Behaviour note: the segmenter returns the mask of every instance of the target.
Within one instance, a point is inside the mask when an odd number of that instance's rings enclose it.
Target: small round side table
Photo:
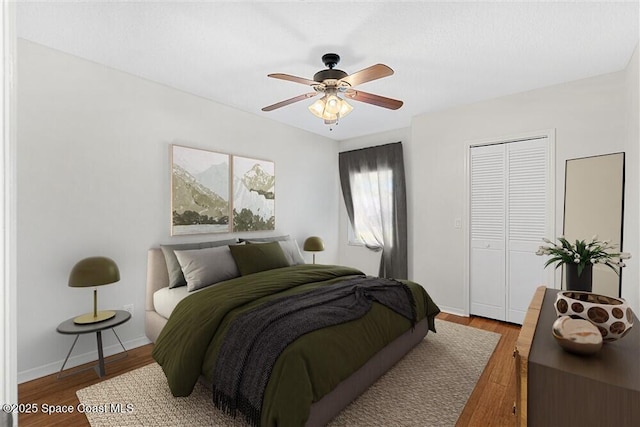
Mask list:
[[[124,355],[115,359],[110,360],[110,362],[126,357],[129,354],[116,333],[114,328],[130,320],[131,315],[128,311],[116,310],[116,317],[92,324],[74,324],[74,318],[66,320],[58,325],[57,332],[68,335],[76,335],[75,339],[58,374],[58,379],[62,378],[90,369],[94,369],[100,378],[105,375],[105,362],[103,353],[102,334],[103,330],[111,329],[124,351]],[[62,375],[63,370],[80,335],[96,332],[98,352],[98,364],[66,374]]]

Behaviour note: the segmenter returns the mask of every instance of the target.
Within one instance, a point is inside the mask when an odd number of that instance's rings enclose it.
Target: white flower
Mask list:
[[[564,236],[558,238],[559,243],[554,243],[550,240],[546,238],[541,238],[548,245],[540,245],[535,255],[550,255],[556,258],[552,261],[559,264],[571,263],[580,264],[586,263],[595,264],[604,264],[612,267],[616,266],[623,267],[627,265],[622,261],[628,259],[632,256],[626,252],[621,252],[615,249],[617,245],[612,243],[610,239],[599,241],[596,234],[589,240],[576,240],[575,244],[568,242]]]

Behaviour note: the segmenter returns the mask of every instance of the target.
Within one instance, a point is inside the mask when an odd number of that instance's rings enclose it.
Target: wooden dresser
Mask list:
[[[541,287],[536,290],[530,305],[517,342],[514,354],[516,359],[517,397],[515,408],[517,419],[516,425],[533,427],[544,426],[582,427],[587,426],[640,426],[640,324],[634,315],[634,328],[621,340],[605,344],[600,352],[591,356],[577,356],[564,351],[556,342],[551,333],[552,325],[557,317],[554,304],[558,290]]]

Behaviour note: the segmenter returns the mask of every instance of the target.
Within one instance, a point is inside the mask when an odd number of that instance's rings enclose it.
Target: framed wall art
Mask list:
[[[231,192],[230,171],[230,162],[231,156],[227,154],[176,145],[171,145],[171,235],[179,235],[209,233],[227,233],[232,231],[230,196]]]
[[[233,190],[233,231],[244,231],[275,230],[275,167],[274,162],[237,156],[232,156]]]

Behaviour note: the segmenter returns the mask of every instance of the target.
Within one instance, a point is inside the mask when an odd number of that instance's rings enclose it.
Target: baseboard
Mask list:
[[[52,374],[58,373],[65,359],[63,359],[38,367],[19,372],[18,371],[17,380],[19,384]],[[65,367],[67,369],[87,363],[97,361],[98,357],[97,350],[70,357]],[[148,344],[151,342],[145,335],[135,339],[123,342],[124,347],[129,350]],[[123,352],[121,345],[117,343],[103,348],[104,356],[106,357]]]
[[[438,306],[442,312],[459,316],[464,317],[469,317],[469,313],[465,313],[464,310],[458,309],[460,308],[455,308],[444,306],[438,304]]]

